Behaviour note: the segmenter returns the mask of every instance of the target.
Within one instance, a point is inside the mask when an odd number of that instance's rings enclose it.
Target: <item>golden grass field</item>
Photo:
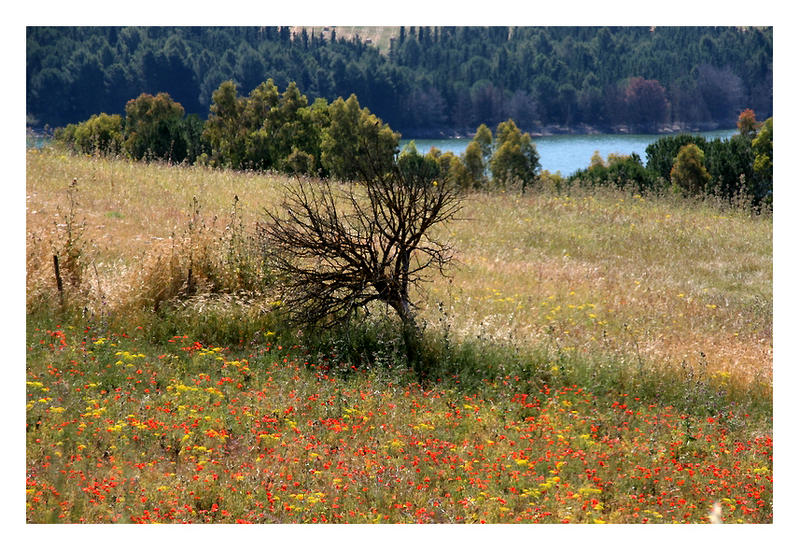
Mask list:
[[[575,189],[569,192],[499,193],[467,194],[458,221],[441,230],[455,247],[456,259],[444,279],[437,276],[417,301],[425,317],[436,323],[444,313],[455,334],[508,336],[520,343],[548,340],[565,349],[624,352],[668,366],[695,365],[723,377],[772,384],[772,218],[671,197],[652,198],[611,191],[588,192]],[[263,209],[280,203],[279,184],[285,176],[131,162],[127,160],[68,156],[44,150],[29,150],[27,161],[27,223],[29,299],[33,283],[54,287],[48,241],[53,239],[58,208],[65,209],[68,184],[78,178],[77,218],[86,222],[85,239],[96,274],[86,282],[113,304],[134,291],[143,266],[165,256],[187,226],[196,197],[205,223],[220,232],[225,226],[237,195],[243,226],[250,229],[262,216]]]

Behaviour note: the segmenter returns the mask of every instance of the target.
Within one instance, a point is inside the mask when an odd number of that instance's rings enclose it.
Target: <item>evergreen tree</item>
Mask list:
[[[125,149],[135,159],[163,159],[181,162],[187,157],[188,146],[183,128],[184,108],[165,93],[160,93],[155,96],[144,94],[126,104],[125,133]]]
[[[312,100],[322,97],[329,101],[355,93],[364,105],[395,128],[425,131],[493,125],[513,115],[510,99],[524,92],[535,104],[536,121],[544,125],[584,123],[602,128],[669,122],[732,124],[743,107],[750,107],[766,118],[772,115],[772,28],[659,27],[655,28],[531,27],[387,28],[393,46],[388,56],[358,40],[342,40],[334,27],[327,42],[300,29],[295,41],[289,27],[125,27],[27,27],[26,34],[28,119],[55,125],[81,121],[100,111],[123,114],[126,101],[143,93],[167,92],[189,112],[207,116],[214,92],[224,80],[234,80],[242,90],[249,90],[268,77],[283,89],[293,80]],[[644,97],[628,84],[635,77],[659,83],[664,93]],[[422,97],[443,99],[441,108],[413,112],[409,109]],[[531,122],[516,119],[526,129]]]
[[[673,185],[677,188],[682,190],[690,195],[697,195],[703,193],[711,180],[711,176],[704,166],[704,162],[705,156],[702,150],[693,143],[689,143],[680,149],[670,174]]]
[[[514,185],[519,185],[523,191],[537,181],[541,167],[537,150],[529,134],[521,132],[512,120],[508,120],[498,126],[495,138],[494,152],[489,162],[489,166],[494,183],[503,187]]]

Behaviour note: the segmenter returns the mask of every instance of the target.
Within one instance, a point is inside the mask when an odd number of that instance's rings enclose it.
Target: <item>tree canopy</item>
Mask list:
[[[545,126],[586,125],[612,130],[624,126],[649,130],[657,124],[683,123],[734,126],[738,112],[750,106],[761,120],[772,116],[772,28],[748,27],[447,27],[383,28],[389,46],[382,51],[356,37],[335,36],[331,30],[279,27],[27,27],[27,111],[29,124],[59,126],[77,122],[97,113],[122,114],[126,101],[142,94],[167,93],[188,112],[205,117],[214,101],[212,95],[224,81],[232,80],[240,90],[252,90],[269,77],[282,90],[294,81],[313,103],[318,98],[330,102],[356,94],[362,106],[403,134],[417,136],[451,134],[471,130],[484,123],[491,127],[511,118],[526,132]]]

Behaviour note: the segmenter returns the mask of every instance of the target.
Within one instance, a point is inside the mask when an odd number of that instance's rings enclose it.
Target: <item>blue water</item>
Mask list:
[[[46,137],[34,136],[26,136],[26,149],[34,148],[39,149],[49,144],[50,138]]]
[[[576,171],[588,167],[593,153],[597,150],[605,160],[610,153],[629,155],[636,152],[641,158],[643,163],[646,163],[645,148],[663,135],[654,134],[596,134],[592,135],[558,135],[533,138],[540,157],[542,169],[553,173],[558,172],[567,177]],[[450,151],[458,155],[462,154],[471,140],[470,138],[455,138],[451,139],[425,139],[413,140],[419,153],[424,154],[434,146],[444,152]],[[694,133],[707,139],[728,138],[737,133],[736,129]],[[400,143],[401,150],[411,139],[403,139]]]
[[[627,155],[637,153],[645,164],[646,160],[645,150],[648,145],[664,135],[654,134],[594,134],[592,135],[559,135],[539,137],[534,138],[542,168],[552,173],[560,172],[564,176],[568,176],[577,171],[589,166],[592,156],[596,150],[605,159],[612,153]],[[434,146],[444,152],[451,151],[457,155],[462,155],[472,138],[453,138],[451,139],[417,139],[413,140],[419,153],[424,154]],[[728,138],[737,133],[736,128],[706,132],[694,133],[707,139]],[[41,147],[49,142],[49,138],[34,136],[26,136],[26,147]],[[402,149],[412,139],[404,139],[399,142]]]

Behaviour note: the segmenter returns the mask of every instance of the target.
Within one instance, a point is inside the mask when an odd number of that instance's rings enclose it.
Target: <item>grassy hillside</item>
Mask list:
[[[270,309],[275,297],[251,294],[258,267],[243,275],[248,238],[266,206],[278,204],[280,176],[70,156],[52,150],[29,151],[27,159],[27,453],[28,521],[360,522],[706,522],[713,504],[720,504],[725,522],[772,522],[772,219],[712,204],[607,191],[542,191],[525,194],[472,194],[465,197],[461,219],[442,230],[458,253],[447,277],[436,277],[417,298],[427,325],[432,374],[421,386],[394,361],[392,336],[370,327],[355,335],[303,335],[282,325]],[[59,313],[52,254],[62,261],[65,313]],[[182,294],[187,265],[193,265],[197,293]],[[69,257],[82,269],[70,272]]]
[[[292,33],[298,35],[305,28],[309,36],[313,30],[315,36],[320,36],[326,39],[330,39],[331,32],[335,30],[338,39],[352,40],[357,36],[364,42],[375,47],[383,54],[388,54],[391,44],[391,39],[399,34],[399,27],[373,26],[316,26],[314,27],[292,27]]]

